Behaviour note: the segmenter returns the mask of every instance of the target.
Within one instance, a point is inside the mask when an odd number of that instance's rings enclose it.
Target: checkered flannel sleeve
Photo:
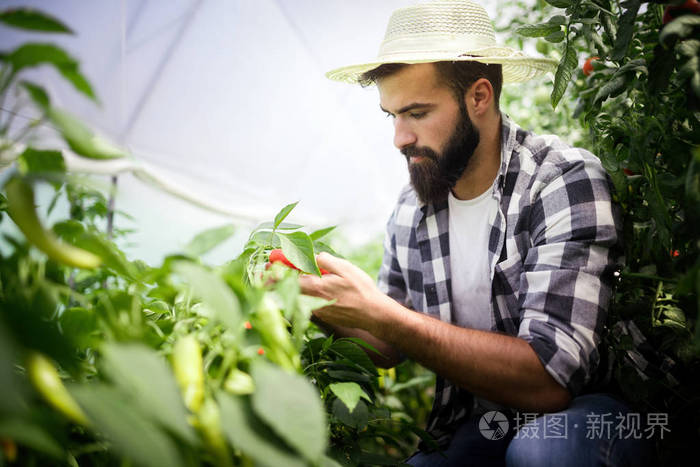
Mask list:
[[[600,342],[611,294],[613,274],[618,260],[619,225],[617,209],[611,202],[611,184],[598,159],[588,152],[578,149],[566,149],[579,152],[578,157],[570,158],[564,163],[555,163],[541,169],[532,187],[530,222],[532,245],[525,256],[519,297],[521,316],[519,335],[532,346],[548,372],[574,395],[579,394],[594,373],[599,360],[598,346]]]

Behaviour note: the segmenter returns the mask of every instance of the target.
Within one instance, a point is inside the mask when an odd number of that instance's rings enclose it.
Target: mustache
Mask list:
[[[424,157],[433,161],[438,162],[438,156],[432,149],[425,147],[420,147],[410,146],[404,148],[400,151],[405,157],[407,161],[412,157]]]

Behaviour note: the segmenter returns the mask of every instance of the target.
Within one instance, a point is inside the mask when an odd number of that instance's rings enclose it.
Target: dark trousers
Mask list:
[[[507,466],[511,467],[532,466],[540,467],[619,466],[654,466],[653,441],[669,430],[664,423],[664,414],[633,414],[626,405],[617,399],[606,394],[587,394],[573,399],[569,407],[561,412],[536,415],[520,413],[514,416],[496,412],[470,417],[459,427],[446,450],[432,453],[418,452],[405,462],[413,466]]]

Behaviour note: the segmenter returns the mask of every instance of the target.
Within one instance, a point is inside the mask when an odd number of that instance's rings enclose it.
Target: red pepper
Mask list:
[[[664,25],[670,22],[677,17],[686,14],[700,14],[700,3],[696,0],[686,0],[682,5],[674,6],[670,5],[665,8],[664,13],[662,20],[662,24]]]
[[[593,68],[592,61],[597,60],[600,58],[596,56],[594,56],[587,59],[582,67],[583,75],[588,76],[593,72]]]
[[[284,254],[281,249],[275,249],[270,252],[269,259],[270,263],[280,262],[286,266],[296,270],[301,270],[288,260]],[[330,272],[320,267],[320,271],[322,275],[328,274]]]

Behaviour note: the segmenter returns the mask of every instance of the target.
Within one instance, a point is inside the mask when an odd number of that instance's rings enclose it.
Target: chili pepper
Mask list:
[[[204,379],[202,355],[199,343],[194,335],[188,335],[179,339],[176,343],[173,349],[173,364],[175,376],[182,392],[184,402],[189,410],[196,413],[200,408],[202,404],[204,396]]]
[[[288,260],[281,249],[272,249],[269,255],[269,262],[270,264],[278,262],[284,264],[284,265],[293,269],[301,271],[301,270]],[[320,271],[322,275],[329,274],[330,272],[320,267]]]
[[[251,325],[250,321],[246,321],[244,324],[245,329],[249,330],[252,329],[252,325]]]
[[[34,202],[34,193],[30,184],[17,176],[8,181],[5,186],[7,197],[8,213],[18,227],[29,241],[51,258],[61,263],[74,267],[90,269],[100,266],[101,258],[88,251],[60,241],[52,232],[44,229],[37,215]]]
[[[27,372],[30,380],[34,386],[47,402],[72,421],[85,426],[89,425],[89,421],[80,407],[67,390],[60,377],[55,367],[48,358],[39,353],[35,352],[28,357]]]
[[[286,369],[297,371],[300,367],[300,359],[298,353],[291,340],[287,327],[286,322],[283,317],[280,310],[269,295],[265,295],[257,308],[253,316],[255,320],[255,328],[257,329],[268,349],[267,354],[269,359]]]
[[[212,399],[207,399],[202,405],[200,411],[198,412],[197,425],[205,441],[217,459],[216,465],[228,466],[232,465],[227,444],[222,432],[220,411],[216,402]]]
[[[253,394],[255,387],[252,377],[248,374],[235,367],[229,374],[224,383],[224,389],[233,394],[238,395]]]

